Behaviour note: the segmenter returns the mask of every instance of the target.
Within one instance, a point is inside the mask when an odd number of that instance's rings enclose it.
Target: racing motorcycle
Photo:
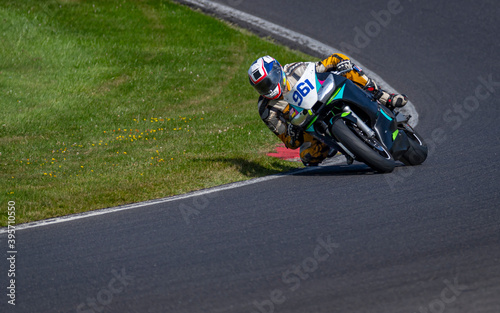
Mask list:
[[[315,63],[310,63],[304,74],[290,92],[283,97],[290,105],[290,122],[345,155],[349,165],[355,160],[366,164],[376,171],[384,173],[392,172],[396,165],[396,161],[400,161],[406,165],[417,165],[423,163],[427,157],[428,150],[423,140],[408,123],[411,116],[406,116],[400,112],[390,110],[373,99],[372,95],[364,91],[348,79],[342,76],[343,72],[336,72],[316,73]]]

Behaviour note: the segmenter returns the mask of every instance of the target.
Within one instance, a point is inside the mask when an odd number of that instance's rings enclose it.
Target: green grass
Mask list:
[[[284,63],[311,58],[253,35],[216,19],[168,1],[132,1],[22,0],[4,1],[0,5],[0,193],[1,206],[0,225],[5,226],[7,222],[7,201],[16,201],[16,222],[21,223],[74,213],[174,195],[190,191],[290,170],[298,165],[265,156],[279,140],[270,132],[258,116],[255,91],[249,86],[246,72],[251,62],[261,55],[271,54]]]

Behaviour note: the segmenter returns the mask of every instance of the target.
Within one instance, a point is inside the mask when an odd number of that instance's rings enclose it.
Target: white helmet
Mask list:
[[[277,99],[281,96],[286,85],[286,77],[282,67],[277,60],[269,56],[265,56],[256,60],[249,68],[248,73],[250,84],[256,89],[259,94],[268,99]]]

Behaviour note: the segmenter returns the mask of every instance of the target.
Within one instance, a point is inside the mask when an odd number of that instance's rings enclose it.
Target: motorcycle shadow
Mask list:
[[[380,174],[368,166],[364,164],[354,164],[350,165],[332,165],[312,167],[307,168],[297,173],[293,173],[292,175],[297,176],[350,176],[369,175],[373,175]]]
[[[386,175],[391,173],[382,173],[378,172],[371,168],[367,165],[362,163],[356,163],[349,165],[345,164],[330,164],[322,165],[314,167],[307,167],[301,170],[296,173],[292,173],[292,175],[297,176],[346,176],[369,175]],[[397,161],[395,169],[396,170],[401,167],[404,169],[405,165]]]
[[[245,176],[250,178],[254,178],[261,177],[267,175],[279,174],[296,170],[296,167],[292,166],[287,166],[282,164],[278,161],[270,162],[269,166],[264,166],[255,162],[250,161],[246,159],[238,157],[220,157],[218,158],[201,158],[195,159],[192,161],[217,163],[221,163],[236,167],[239,172]]]

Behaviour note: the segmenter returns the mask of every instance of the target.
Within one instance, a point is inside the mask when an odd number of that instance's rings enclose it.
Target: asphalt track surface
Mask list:
[[[411,168],[400,166],[391,174],[375,174],[363,165],[325,167],[315,171],[281,177],[247,186],[95,217],[22,230],[17,233],[16,288],[16,307],[8,306],[5,286],[0,306],[0,312],[369,312],[500,312],[500,217],[499,208],[500,100],[499,24],[500,6],[497,1],[400,1],[316,1],[314,6],[305,1],[253,1],[221,1],[336,47],[355,47],[351,54],[397,89],[409,94],[420,115],[418,130],[430,143],[431,153],[424,165]],[[393,13],[376,28],[373,12],[390,9]],[[7,265],[4,251],[0,270],[2,286],[6,284]]]

